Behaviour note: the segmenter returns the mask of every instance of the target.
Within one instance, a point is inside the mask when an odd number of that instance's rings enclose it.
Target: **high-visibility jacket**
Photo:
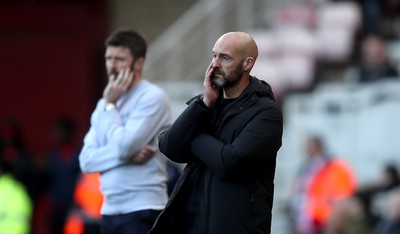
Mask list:
[[[8,174],[0,175],[0,234],[25,234],[29,233],[30,229],[30,221],[32,213],[32,204],[28,194],[24,186],[10,175]]]
[[[103,200],[103,196],[100,190],[99,175],[97,172],[92,174],[82,174],[76,186],[74,194],[74,201],[76,208],[72,210],[66,222],[64,229],[64,234],[84,234],[84,228],[85,220],[89,219],[94,220],[100,220],[101,216],[100,211]]]
[[[319,170],[311,182],[308,192],[308,201],[306,206],[308,215],[317,223],[323,226],[325,224],[331,213],[332,206],[334,202],[340,199],[345,198],[353,194],[356,188],[356,179],[350,167],[345,161],[338,159],[331,159],[326,164],[326,165]]]
[[[85,214],[91,218],[96,219],[102,218],[100,212],[103,200],[103,196],[100,190],[100,184],[99,179],[100,175],[97,173],[93,173],[91,174],[83,174],[81,178],[76,187],[74,195],[74,200],[77,205],[82,208]]]

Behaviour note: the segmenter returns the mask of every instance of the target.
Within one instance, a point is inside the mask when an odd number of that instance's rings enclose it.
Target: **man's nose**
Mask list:
[[[114,60],[110,60],[109,67],[110,65],[110,69],[115,70],[117,70],[118,66],[117,61],[113,59]]]
[[[218,67],[220,67],[220,60],[217,58],[213,58],[212,62],[212,66],[213,68]]]

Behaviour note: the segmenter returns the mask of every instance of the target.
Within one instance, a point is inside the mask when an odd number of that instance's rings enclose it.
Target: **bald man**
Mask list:
[[[187,164],[167,204],[150,233],[155,234],[221,234],[225,233],[234,234],[270,233],[276,159],[277,152],[281,145],[282,131],[282,115],[279,106],[275,103],[271,87],[266,83],[249,74],[258,56],[257,46],[251,36],[242,32],[231,32],[219,37],[212,50],[213,60],[206,70],[203,85],[203,92],[189,101],[188,106],[168,130],[162,133],[159,138],[160,151],[173,161]]]

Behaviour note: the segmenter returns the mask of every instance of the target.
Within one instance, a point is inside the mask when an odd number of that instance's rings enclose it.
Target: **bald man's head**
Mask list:
[[[244,86],[249,82],[250,72],[258,55],[258,50],[256,44],[251,36],[243,32],[230,32],[221,36],[214,45],[213,52],[213,58],[211,66],[213,68],[212,81],[214,86],[224,88],[228,88],[242,85]]]
[[[236,51],[243,57],[243,59],[247,57],[251,57],[255,60],[257,59],[258,55],[258,48],[253,38],[248,34],[244,32],[228,32],[221,36],[216,43],[222,43],[231,44],[235,50]]]

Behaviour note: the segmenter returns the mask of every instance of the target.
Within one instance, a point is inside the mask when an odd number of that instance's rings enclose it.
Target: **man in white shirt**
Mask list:
[[[130,30],[118,30],[110,35],[106,40],[105,63],[109,79],[106,87],[91,117],[91,127],[84,139],[84,145],[80,155],[80,167],[84,173],[100,173],[101,190],[104,195],[104,200],[101,211],[102,215],[101,234],[148,233],[159,213],[165,206],[167,199],[167,160],[157,149],[159,134],[171,124],[171,112],[168,98],[164,91],[148,81],[142,79],[142,71],[144,64],[147,45],[143,37],[137,32]]]

